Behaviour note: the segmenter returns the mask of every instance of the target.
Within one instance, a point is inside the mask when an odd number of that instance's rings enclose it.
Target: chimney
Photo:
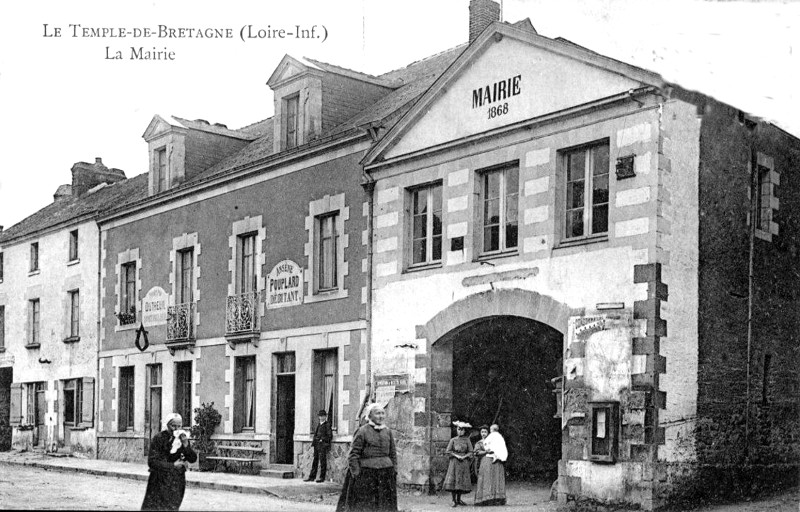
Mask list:
[[[500,20],[500,5],[496,2],[492,0],[470,0],[469,9],[470,13],[469,20],[469,43],[471,43],[492,23]]]
[[[72,196],[72,184],[65,184],[59,186],[57,190],[54,194],[54,202],[67,198]]]
[[[126,177],[123,171],[116,169],[109,169],[102,163],[102,159],[97,157],[94,164],[90,164],[85,162],[78,162],[73,165],[71,170],[72,176],[71,195],[79,197],[86,193],[89,190],[102,183],[106,183],[111,184],[125,179]]]

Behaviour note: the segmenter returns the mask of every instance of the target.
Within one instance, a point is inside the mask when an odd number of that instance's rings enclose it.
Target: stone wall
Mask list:
[[[144,449],[146,440],[142,437],[120,437],[122,436],[107,437],[102,435],[98,437],[98,451],[97,458],[122,462],[146,463],[147,459]]]

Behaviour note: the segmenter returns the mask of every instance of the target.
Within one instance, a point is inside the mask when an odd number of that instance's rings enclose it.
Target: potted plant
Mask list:
[[[206,456],[213,455],[215,448],[215,444],[211,437],[214,433],[216,428],[221,422],[221,415],[214,407],[214,402],[209,403],[202,403],[202,406],[194,409],[195,414],[194,423],[191,428],[191,434],[193,441],[193,448],[198,453],[199,461],[199,469],[202,471],[208,471],[213,470],[213,464],[209,464],[206,459]]]

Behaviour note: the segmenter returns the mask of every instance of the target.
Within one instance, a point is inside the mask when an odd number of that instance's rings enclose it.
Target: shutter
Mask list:
[[[128,393],[128,382],[125,377],[125,373],[121,368],[119,371],[119,382],[117,410],[117,420],[118,431],[123,432],[127,430],[127,413],[128,409],[127,405]]]
[[[244,415],[244,374],[242,366],[237,358],[234,362],[235,369],[234,374],[234,392],[233,401],[234,407],[233,430],[234,433],[242,432]]]
[[[9,424],[13,426],[17,426],[21,424],[23,419],[22,411],[23,397],[23,384],[19,383],[12,383],[10,391],[11,392],[10,403],[10,420]]]
[[[82,380],[82,400],[81,421],[80,425],[83,427],[92,427],[94,418],[94,398],[95,388],[94,384],[95,380],[93,377],[84,377]]]

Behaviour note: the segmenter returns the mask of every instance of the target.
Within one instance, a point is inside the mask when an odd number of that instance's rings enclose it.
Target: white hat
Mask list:
[[[454,421],[453,424],[458,428],[462,428],[467,429],[472,428],[471,424],[470,424],[466,422],[458,421]]]
[[[364,411],[363,418],[368,420],[370,415],[372,411],[379,409],[383,410],[384,408],[381,404],[375,403],[370,403],[365,407]]]

